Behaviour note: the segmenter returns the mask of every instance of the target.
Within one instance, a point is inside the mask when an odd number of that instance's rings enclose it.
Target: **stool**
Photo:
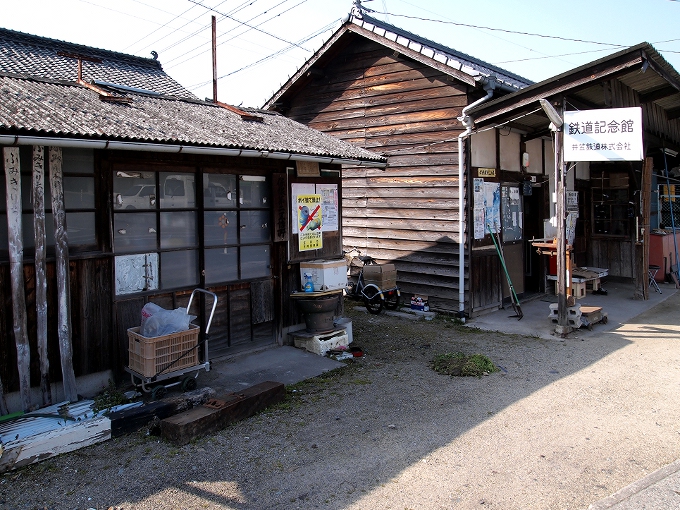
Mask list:
[[[660,294],[662,293],[655,279],[655,277],[660,268],[660,266],[656,265],[649,265],[648,270],[649,282],[649,286],[654,288],[656,292]]]

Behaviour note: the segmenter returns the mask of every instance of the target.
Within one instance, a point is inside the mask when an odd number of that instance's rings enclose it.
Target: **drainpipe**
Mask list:
[[[466,129],[458,137],[458,176],[459,206],[458,210],[459,216],[458,224],[459,230],[459,309],[458,316],[460,320],[465,321],[465,305],[464,272],[465,238],[464,228],[465,206],[464,165],[464,158],[463,143],[464,139],[470,136],[474,123],[472,118],[467,113],[470,109],[492,98],[497,81],[493,78],[484,78],[483,82],[483,87],[486,91],[486,95],[480,99],[468,105],[462,110],[461,115],[458,119]]]

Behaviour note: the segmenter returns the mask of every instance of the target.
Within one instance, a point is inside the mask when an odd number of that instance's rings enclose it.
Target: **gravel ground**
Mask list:
[[[549,340],[484,332],[461,327],[441,317],[429,322],[370,315],[351,309],[355,345],[362,346],[366,355],[341,369],[291,387],[285,403],[181,448],[141,431],[0,476],[0,504],[1,508],[34,509],[273,509],[581,509],[680,457],[680,408],[677,404],[680,369],[678,310],[680,298],[677,294],[618,330],[587,340]],[[434,355],[453,351],[487,354],[502,370],[482,378],[450,377],[433,372],[429,364]]]

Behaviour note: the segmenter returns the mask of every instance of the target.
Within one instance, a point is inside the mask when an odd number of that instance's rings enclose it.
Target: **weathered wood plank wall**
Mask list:
[[[393,54],[392,50],[363,39],[356,39],[325,65],[323,77],[310,82],[300,95],[292,99],[286,115],[307,125],[389,157],[387,170],[347,167],[343,168],[343,235],[345,249],[355,247],[383,262],[393,262],[397,265],[399,284],[407,298],[413,293],[428,295],[433,308],[458,310],[458,166],[457,137],[462,129],[457,118],[468,101],[466,86],[425,65]]]

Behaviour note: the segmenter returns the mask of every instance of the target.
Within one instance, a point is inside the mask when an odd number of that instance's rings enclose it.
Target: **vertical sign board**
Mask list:
[[[299,248],[299,252],[318,249],[322,248],[322,197],[318,194],[310,194],[306,195],[297,195],[297,215],[298,221],[297,225]]]
[[[639,161],[643,160],[642,129],[642,109],[638,107],[632,107],[564,112],[564,160],[569,162],[586,161]]]

